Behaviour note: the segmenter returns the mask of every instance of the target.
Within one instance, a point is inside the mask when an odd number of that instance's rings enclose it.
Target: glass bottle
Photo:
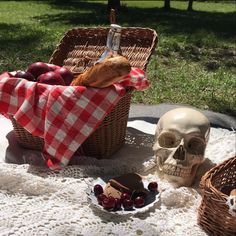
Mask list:
[[[118,54],[120,49],[121,32],[121,26],[114,24],[111,25],[111,26],[113,34],[112,37],[112,44],[111,49],[113,53],[114,54]]]
[[[121,26],[120,26],[116,24],[111,24],[110,27],[110,29],[107,36],[106,46],[105,50],[101,56],[96,62],[95,64],[101,62],[108,56],[112,54],[117,55],[119,52],[120,48],[121,30]]]

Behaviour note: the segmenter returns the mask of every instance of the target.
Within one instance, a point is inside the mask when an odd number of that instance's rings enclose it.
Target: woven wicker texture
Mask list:
[[[222,236],[231,236],[236,235],[236,218],[229,213],[229,209],[226,203],[229,194],[232,189],[236,188],[236,156],[227,160],[213,168],[205,174],[202,178],[200,183],[200,187],[202,192],[202,201],[200,206],[198,210],[198,223],[205,231],[211,235]]]
[[[93,65],[103,53],[105,49],[107,35],[109,28],[96,27],[98,28],[80,28],[72,29],[66,32],[54,51],[49,62],[57,65],[66,67],[76,75],[82,72]],[[105,118],[99,127],[81,146],[77,152],[79,154],[101,158],[106,158],[110,156],[122,146],[125,140],[127,122],[129,113],[132,89],[127,89],[126,95],[120,100],[116,106]],[[138,67],[145,70],[147,66],[151,56],[155,49],[157,42],[157,35],[156,31],[148,28],[122,28],[121,45],[121,53],[128,58],[133,67]],[[18,124],[16,122],[12,116],[12,121],[15,133],[20,144],[26,148],[42,150],[44,143],[43,139],[33,136]]]
[[[92,66],[97,59],[101,56],[105,49],[107,34],[110,28],[78,28],[70,30],[66,33],[55,50],[50,59],[50,63],[62,66],[63,65],[70,69],[74,74],[78,74],[83,72],[87,68]],[[155,31],[151,29],[145,28],[134,28],[130,27],[128,28],[122,28],[121,41],[121,49],[122,55],[128,58],[132,66],[141,68],[145,70],[147,66],[149,60],[152,53],[155,48],[157,41],[157,35]]]
[[[19,125],[13,117],[14,116],[10,116],[11,121],[13,125],[14,130],[17,140],[21,146],[22,146],[26,148],[37,150],[42,150],[43,148],[44,142],[42,138],[35,136],[34,136],[25,129],[20,125]]]

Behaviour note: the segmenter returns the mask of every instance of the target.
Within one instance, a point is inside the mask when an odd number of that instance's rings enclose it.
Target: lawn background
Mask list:
[[[200,108],[228,114],[236,116],[236,44],[235,3],[225,2],[193,2],[193,12],[187,12],[187,1],[171,1],[172,11],[166,12],[162,9],[164,1],[121,1],[122,5],[120,12],[117,18],[118,23],[124,26],[150,27],[157,31],[159,40],[158,45],[147,69],[147,74],[153,86],[143,92],[135,92],[132,101],[134,103],[155,104],[164,103],[187,104]],[[74,27],[87,26],[109,26],[108,16],[106,6],[107,1],[0,1],[0,72],[26,68],[28,64],[37,61],[48,61],[56,45],[67,30]]]

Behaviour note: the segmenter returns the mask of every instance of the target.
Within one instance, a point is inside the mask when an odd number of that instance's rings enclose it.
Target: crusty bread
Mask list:
[[[74,86],[82,85],[85,86],[89,86],[98,88],[102,88],[107,87],[121,80],[130,72],[131,68],[131,66],[129,62],[125,57],[119,55],[113,56],[114,55],[107,57],[105,60],[100,63],[98,63],[88,69],[83,73],[78,76],[72,81],[71,85]]]

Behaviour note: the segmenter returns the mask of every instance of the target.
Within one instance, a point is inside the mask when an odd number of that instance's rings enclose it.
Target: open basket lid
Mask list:
[[[66,32],[54,51],[50,59],[50,63],[66,67],[71,70],[74,74],[78,74],[83,72],[87,68],[92,66],[100,57],[104,51],[106,46],[106,41],[109,28],[103,27],[94,27],[90,28],[75,28],[71,29]],[[132,67],[138,67],[145,70],[149,61],[151,56],[155,50],[157,43],[158,39],[157,34],[155,30],[149,28],[127,27],[122,27],[121,36],[121,42],[120,44],[122,55],[128,58],[130,62]]]

